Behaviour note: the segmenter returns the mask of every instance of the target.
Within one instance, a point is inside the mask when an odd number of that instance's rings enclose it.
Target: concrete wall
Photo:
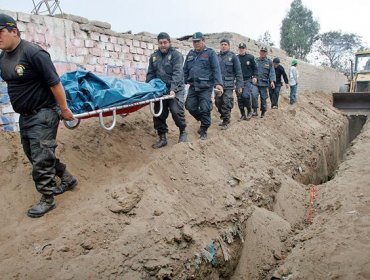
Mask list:
[[[148,33],[141,33],[134,35],[112,31],[109,23],[97,21],[91,21],[85,18],[71,15],[64,15],[64,18],[32,15],[16,12],[4,11],[0,10],[0,12],[8,14],[17,19],[22,38],[36,43],[48,50],[57,68],[59,74],[82,67],[98,74],[105,74],[144,81],[149,57],[156,48],[156,35]],[[299,65],[300,77],[299,92],[311,92],[321,90],[327,92],[337,90],[346,80],[343,75],[329,68],[316,67],[300,61]],[[252,54],[258,55],[259,44],[255,41],[235,33],[219,33],[215,34],[207,34],[206,39],[207,45],[218,50],[220,38],[226,38],[230,39],[234,52],[239,42],[245,42]],[[270,48],[269,57],[279,57],[288,72],[291,59],[287,57],[284,51],[274,48]],[[176,47],[185,55],[193,45],[189,40],[185,41],[172,40],[172,44]]]

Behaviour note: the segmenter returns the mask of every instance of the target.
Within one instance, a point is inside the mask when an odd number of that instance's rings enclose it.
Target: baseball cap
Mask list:
[[[260,52],[261,51],[267,52],[267,50],[268,52],[267,47],[263,46],[260,48]]]
[[[0,14],[0,30],[1,30],[8,27],[13,28],[17,28],[17,26],[16,22],[13,18],[8,15],[4,14]]]
[[[246,48],[247,47],[245,43],[240,43],[238,46],[238,48]]]
[[[292,67],[293,66],[298,64],[298,61],[295,59],[294,58],[291,62]]]
[[[197,32],[193,34],[192,39],[193,41],[197,41],[205,39],[204,38],[204,37],[203,33],[199,32]]]

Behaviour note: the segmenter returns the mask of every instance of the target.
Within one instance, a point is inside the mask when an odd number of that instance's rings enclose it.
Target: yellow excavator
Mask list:
[[[333,93],[333,106],[339,109],[345,113],[349,115],[370,115],[370,50],[355,52],[355,60],[354,65],[351,59],[351,72],[348,83],[340,87],[339,92]]]

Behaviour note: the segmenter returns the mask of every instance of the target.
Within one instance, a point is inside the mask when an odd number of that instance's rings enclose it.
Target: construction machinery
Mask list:
[[[370,115],[370,50],[355,52],[355,62],[351,61],[351,73],[349,78],[348,83],[340,87],[339,92],[333,93],[333,106],[339,109],[349,115]]]

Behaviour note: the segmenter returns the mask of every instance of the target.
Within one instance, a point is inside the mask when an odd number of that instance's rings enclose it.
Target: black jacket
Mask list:
[[[222,53],[221,51],[218,55],[218,56],[221,72],[222,77],[225,89],[233,89],[237,88],[238,89],[243,87],[243,80],[241,68],[239,59],[237,57],[233,52],[229,51]]]
[[[279,65],[277,66],[279,67],[275,68],[276,78],[276,85],[281,87],[282,83],[281,77],[283,76],[284,83],[287,84],[288,84],[288,79],[287,75],[283,66]]]
[[[245,54],[244,56],[238,55],[239,60],[241,65],[242,72],[244,81],[246,81],[255,77],[257,77],[257,68],[254,55],[249,54]]]
[[[223,85],[220,67],[217,56],[216,52],[211,48],[205,47],[202,51],[198,52],[194,50],[190,50],[186,58],[184,66],[184,77],[185,83],[189,84],[197,90],[204,90],[213,87],[217,85]]]
[[[183,61],[183,57],[180,52],[175,49],[170,47],[167,53],[162,53],[159,49],[154,52],[151,56],[149,60],[149,65],[146,77],[146,83],[155,78],[160,78],[167,86],[169,90],[173,90],[174,92],[178,92],[184,89]]]

